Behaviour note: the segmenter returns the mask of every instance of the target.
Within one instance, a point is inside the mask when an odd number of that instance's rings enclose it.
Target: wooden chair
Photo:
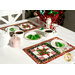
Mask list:
[[[22,20],[26,19],[25,18],[25,10],[0,10],[0,21],[2,21],[6,24],[10,24],[16,22],[18,18],[22,15]],[[3,18],[5,17],[6,15],[8,19]],[[3,24],[0,25],[1,27]],[[16,15],[15,17],[13,16]]]

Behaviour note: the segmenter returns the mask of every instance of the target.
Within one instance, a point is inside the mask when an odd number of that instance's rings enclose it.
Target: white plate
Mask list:
[[[12,32],[10,29],[10,28],[14,28],[16,30],[14,31],[20,30],[19,27],[15,26],[11,26],[4,29],[7,30],[5,31]]]
[[[33,41],[37,41],[35,40],[32,40],[26,37],[31,34],[33,35],[37,34],[39,33],[37,33],[33,31],[32,31],[30,32],[29,32],[24,35],[25,39]],[[40,38],[36,40],[38,40],[41,39],[42,36],[39,34],[40,35]]]
[[[62,43],[66,46],[63,47],[67,47],[68,46],[66,42],[65,42],[61,40],[55,39],[51,41],[51,45],[56,48],[63,48],[61,47],[57,47],[55,43],[58,42]]]

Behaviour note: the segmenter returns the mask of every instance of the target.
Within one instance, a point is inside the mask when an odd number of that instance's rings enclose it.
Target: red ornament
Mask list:
[[[52,17],[52,21],[53,23],[58,19],[59,15],[60,14],[55,14],[57,15]]]
[[[56,31],[56,27],[52,25],[50,25],[50,29],[54,31],[55,29]]]
[[[50,25],[50,29],[54,28],[53,27],[53,25]]]
[[[63,15],[64,12],[62,10],[58,13],[61,15]]]

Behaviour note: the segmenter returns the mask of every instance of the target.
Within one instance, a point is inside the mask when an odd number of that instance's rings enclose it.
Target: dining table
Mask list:
[[[27,55],[29,54],[27,54],[22,50],[25,48],[32,46],[41,42],[45,41],[54,37],[58,37],[64,40],[74,46],[75,46],[75,32],[68,29],[60,25],[56,24],[54,24],[56,27],[56,33],[55,34],[51,36],[52,35],[44,37],[43,36],[40,40],[36,41],[33,41],[27,40],[23,38],[21,42],[21,47],[19,48],[14,48],[8,45],[4,47],[0,47],[0,64],[37,64],[32,58]],[[64,55],[61,56],[45,64],[75,64],[75,48],[74,50],[69,52],[69,54],[70,52],[72,56],[72,60],[69,62],[64,60]],[[24,22],[28,21],[32,22],[38,26],[39,26],[41,27],[30,31],[38,30],[42,27],[43,27],[41,20],[40,21],[39,17],[33,17],[35,18],[24,19],[26,20],[17,21],[13,23],[8,24],[11,25],[12,25]],[[0,25],[0,29],[1,28],[9,25],[6,24],[4,25]]]

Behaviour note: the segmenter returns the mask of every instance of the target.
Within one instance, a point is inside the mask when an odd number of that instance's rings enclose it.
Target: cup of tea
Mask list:
[[[49,29],[45,29],[44,32],[45,36],[48,36],[49,34],[53,34],[53,31]]]
[[[21,30],[16,30],[18,31],[15,31],[16,36],[20,38],[23,38],[24,34],[25,33]]]

